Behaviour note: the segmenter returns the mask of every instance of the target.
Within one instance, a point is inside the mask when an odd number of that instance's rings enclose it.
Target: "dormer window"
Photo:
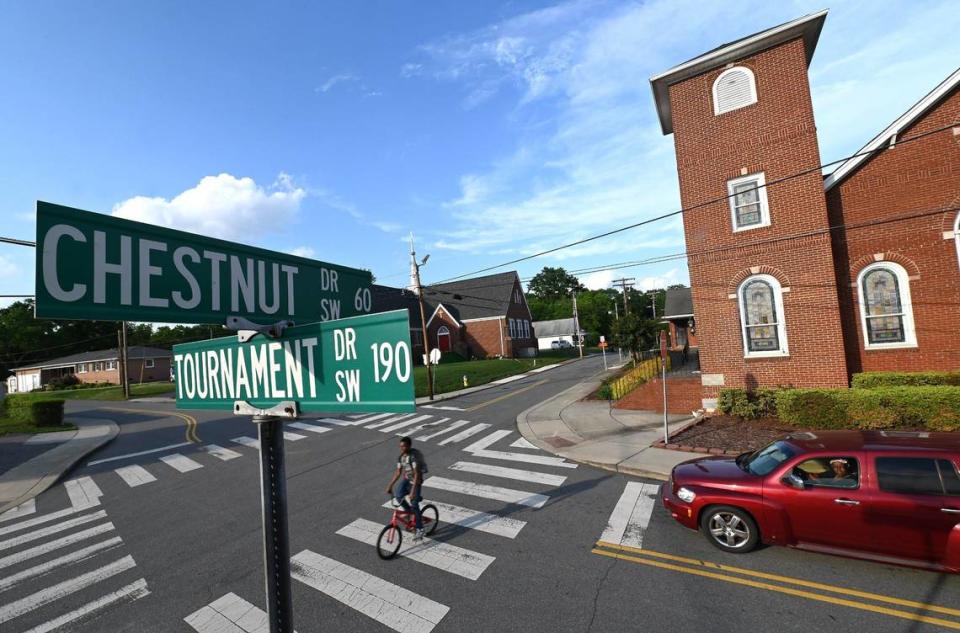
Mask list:
[[[765,174],[761,172],[728,181],[728,193],[731,212],[733,232],[737,232],[771,225],[765,183]]]
[[[747,106],[757,101],[757,94],[754,74],[749,68],[738,66],[722,72],[715,81],[712,88],[715,116]]]

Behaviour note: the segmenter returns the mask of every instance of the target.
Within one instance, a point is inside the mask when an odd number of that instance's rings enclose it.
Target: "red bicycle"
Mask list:
[[[413,532],[415,528],[415,516],[412,510],[408,511],[403,509],[396,499],[391,499],[394,510],[391,520],[382,530],[377,541],[377,552],[380,558],[387,560],[394,558],[399,551],[402,543],[403,531]],[[428,504],[421,507],[421,515],[424,534],[429,535],[435,531],[438,523],[438,509],[432,504]]]

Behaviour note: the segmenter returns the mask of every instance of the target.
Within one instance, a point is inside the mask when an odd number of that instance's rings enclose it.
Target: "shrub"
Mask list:
[[[63,424],[64,410],[64,400],[42,400],[30,402],[30,413],[33,423],[39,426],[58,426]]]
[[[73,374],[68,374],[51,379],[46,386],[49,390],[58,390],[72,388],[80,384],[80,380]]]
[[[611,400],[613,397],[613,391],[611,385],[607,382],[603,382],[600,386],[596,391],[595,394],[598,399]]]
[[[895,428],[937,431],[960,431],[960,387],[948,386],[921,386],[917,387],[888,387],[869,389],[796,389],[782,390],[776,395],[778,415],[782,421],[798,426],[815,429],[886,429]]]
[[[747,419],[755,419],[774,416],[777,414],[776,395],[778,390],[772,389],[757,389],[753,391],[748,391],[744,389],[721,389],[718,400],[718,408],[722,413]]]
[[[852,381],[852,387],[859,389],[867,389],[883,387],[916,386],[960,386],[960,371],[941,372],[935,371],[925,371],[923,372],[867,372],[855,374]]]

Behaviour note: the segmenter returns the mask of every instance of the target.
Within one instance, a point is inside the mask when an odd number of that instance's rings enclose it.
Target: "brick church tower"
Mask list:
[[[684,220],[684,228],[701,363],[704,405],[711,409],[720,387],[848,386],[848,380],[825,193],[807,70],[826,16],[825,10],[729,43],[653,77],[651,81],[663,132],[674,136]]]

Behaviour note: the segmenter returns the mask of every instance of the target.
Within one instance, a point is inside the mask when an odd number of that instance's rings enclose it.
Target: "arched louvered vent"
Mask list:
[[[713,86],[714,111],[716,115],[744,107],[757,101],[755,79],[752,71],[744,67],[735,67],[725,71],[718,76]]]

